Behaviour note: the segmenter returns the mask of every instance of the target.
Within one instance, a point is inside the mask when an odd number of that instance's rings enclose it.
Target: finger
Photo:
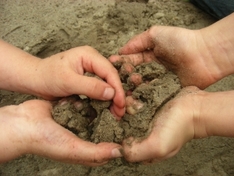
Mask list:
[[[129,76],[128,81],[128,83],[135,86],[136,87],[143,83],[143,79],[141,74],[137,73],[133,73]]]
[[[109,162],[109,160],[111,160],[117,158],[122,157],[120,150],[121,146],[111,143],[104,143],[94,144],[90,142],[81,141],[79,144],[75,145],[78,147],[74,147],[74,150],[70,150],[70,148],[69,147],[67,151],[64,151],[65,157],[68,151],[71,154],[67,156],[71,157],[68,159],[72,162],[71,163],[86,165],[91,166],[98,166],[103,165]]]
[[[115,92],[114,93],[114,99],[113,97],[114,104],[123,110],[125,106],[125,96],[123,88],[117,71],[113,66],[107,59],[102,56],[96,51],[96,52],[91,53],[87,58],[82,61],[84,69],[87,71],[95,73],[97,75],[106,81],[110,86],[114,88]],[[120,112],[115,112],[123,116],[122,110],[120,114]],[[96,97],[99,99],[101,98]]]
[[[151,62],[155,60],[156,59],[154,54],[153,51],[144,51],[144,52],[132,54],[126,55],[113,55],[109,57],[109,61],[113,63],[119,63],[117,62],[124,63],[129,63],[133,65],[134,66],[141,65],[139,64]]]
[[[59,146],[55,146],[56,148],[53,147],[53,151],[57,151],[55,154],[55,157],[60,157],[59,158],[59,160],[71,163],[86,165],[93,166],[97,166],[105,164],[110,160],[116,158],[121,157],[121,155],[119,151],[120,146],[115,144],[109,143],[103,143],[95,144],[88,142],[83,141],[76,139],[73,140],[75,141],[66,141],[66,144]],[[57,156],[58,152],[60,156]]]
[[[139,100],[134,99],[132,96],[127,96],[126,99],[126,110],[128,114],[134,115],[141,111],[144,106],[144,103]]]
[[[114,104],[110,107],[110,109],[111,113],[115,116],[117,120],[121,120],[121,118],[123,115],[124,113],[125,115],[125,108],[119,107]]]
[[[117,118],[120,117],[122,117],[124,115],[125,111],[125,95],[124,90],[123,92],[121,87],[121,90],[116,90],[116,92],[115,96],[113,100],[113,110],[115,113]]]
[[[130,63],[123,63],[119,70],[119,75],[127,76],[136,71],[134,66]]]
[[[119,54],[122,55],[133,54],[145,51],[145,50],[149,50],[154,48],[154,42],[149,32],[151,30],[148,30],[144,32],[138,35],[137,35],[128,41],[123,47],[119,49]]]
[[[70,80],[69,87],[66,87],[66,91],[73,92],[75,93],[73,94],[78,94],[85,95],[89,97],[94,99],[105,100],[109,100],[114,98],[115,92],[114,88],[105,82],[94,77],[89,77],[80,75],[76,75],[74,72],[75,75],[72,77],[76,79],[68,80],[69,82]]]
[[[113,99],[113,105],[112,113],[118,118],[123,116],[125,112],[125,95],[123,95],[122,90],[116,90],[108,84],[107,83],[103,81],[93,77],[89,77],[78,75],[74,75],[75,81],[74,79],[70,80],[69,86],[64,89],[68,92],[73,92],[76,94],[86,95],[87,96],[94,99],[97,99],[105,101],[105,100],[109,100]]]

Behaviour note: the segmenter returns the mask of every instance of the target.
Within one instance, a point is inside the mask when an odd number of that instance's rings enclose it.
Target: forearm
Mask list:
[[[210,52],[206,52],[208,55],[203,59],[206,60],[212,58],[214,63],[215,63],[215,69],[214,66],[209,66],[214,68],[210,68],[210,69],[214,69],[217,73],[216,75],[218,80],[224,77],[234,73],[234,35],[233,31],[234,27],[234,13],[232,13],[232,14],[221,20],[206,28],[199,30],[201,33],[203,37],[203,41],[207,47],[206,50]]]
[[[195,119],[195,138],[198,138],[212,136],[217,136],[234,137],[234,112],[233,108],[234,100],[234,91],[228,91],[224,92],[203,92],[199,95],[200,97],[200,109],[198,115]]]
[[[1,155],[0,158],[0,164],[11,160],[16,158],[23,154],[22,150],[21,152],[21,148],[20,143],[23,141],[18,141],[14,142],[10,136],[9,138],[9,135],[5,133],[6,131],[7,130],[1,127],[4,125],[0,125],[1,129],[0,140],[1,145],[0,150]]]
[[[39,63],[41,59],[40,59],[29,54],[1,40],[0,41],[0,74],[0,89],[4,89],[7,90],[20,92],[25,93],[36,94],[33,87],[38,86],[36,85],[37,79],[37,68]]]

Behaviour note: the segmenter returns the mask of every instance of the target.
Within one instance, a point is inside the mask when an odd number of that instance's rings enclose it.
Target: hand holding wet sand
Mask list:
[[[206,28],[199,30],[191,30],[174,27],[155,26],[131,39],[125,46],[119,50],[120,55],[111,56],[110,61],[114,63],[122,63],[130,67],[129,65],[135,66],[145,62],[155,61],[159,62],[172,71],[179,77],[182,86],[188,86],[193,85],[203,89],[216,82],[224,77],[234,73],[233,64],[234,66],[234,36],[232,31],[234,14],[231,15]],[[154,162],[163,160],[173,156],[178,152],[185,143],[193,139],[211,136],[219,136],[234,137],[233,124],[233,112],[231,106],[233,103],[233,98],[234,91],[210,93],[203,91],[193,87],[189,87],[184,89],[172,100],[162,107],[156,114],[148,132],[149,134],[144,140],[131,138],[125,140],[123,144],[124,150],[124,155],[128,161],[135,162],[143,161],[148,162]],[[138,103],[137,100],[127,101],[127,106],[133,107]],[[132,83],[137,82],[137,78],[131,78]]]
[[[104,100],[114,100],[110,111],[117,117],[122,117],[125,111],[125,98],[121,83],[117,72],[110,62],[102,56],[94,49],[87,46],[74,48],[70,50],[57,54],[45,59],[40,59],[2,41],[0,41],[0,58],[1,62],[0,71],[0,89],[2,89],[36,95],[50,100],[59,97],[65,97],[74,94],[85,95],[95,99]],[[51,103],[40,100],[27,101],[19,105],[0,107],[0,125],[1,133],[0,142],[1,144],[0,153],[5,154],[0,157],[0,162],[5,162],[27,153],[35,154],[61,161],[86,165],[101,165],[106,163],[113,158],[122,156],[117,149],[121,147],[119,144],[107,143],[94,144],[90,142],[85,142],[66,129],[57,124],[51,117]],[[92,77],[88,77],[83,74],[86,72],[94,73],[104,80]]]
[[[135,66],[145,62],[150,62],[155,60],[163,64],[168,69],[174,72],[180,79],[182,86],[196,86],[203,89],[216,82],[224,77],[234,73],[233,67],[234,63],[234,54],[233,49],[234,47],[233,24],[234,13],[206,28],[198,30],[191,30],[177,27],[155,26],[129,40],[119,51],[120,56],[118,55],[111,56],[109,60],[114,63],[119,62],[130,63]]]
[[[0,163],[8,161],[25,154],[34,154],[55,160],[65,162],[85,165],[92,166],[96,166],[106,164],[111,159],[122,156],[118,152],[118,150],[122,146],[112,143],[102,143],[96,144],[79,139],[77,136],[54,121],[51,115],[52,106],[49,101],[35,100],[30,100],[18,105],[7,106],[0,108],[0,128],[2,132],[0,134],[0,140],[1,146],[0,151],[1,155],[0,159]]]

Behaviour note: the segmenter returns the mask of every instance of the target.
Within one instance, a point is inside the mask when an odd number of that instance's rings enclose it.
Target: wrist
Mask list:
[[[208,27],[198,30],[200,32],[201,40],[203,45],[200,45],[203,47],[204,55],[204,61],[206,61],[207,65],[208,68],[213,75],[212,75],[216,80],[217,81],[229,75],[234,73],[234,68],[233,70],[234,64],[234,39],[233,30],[234,24],[233,22],[234,18],[234,14],[231,15],[219,21]]]
[[[202,111],[206,110],[202,107],[204,107],[204,100],[207,95],[207,92],[199,90],[195,95],[194,93],[193,100],[194,104],[193,115],[193,122],[194,136],[193,138],[195,139],[208,137],[209,136],[207,132],[207,125],[206,127],[207,121],[206,116],[204,116],[204,112]]]
[[[4,90],[14,91],[22,93],[32,94],[35,95],[40,96],[40,92],[37,91],[40,90],[41,86],[41,73],[39,72],[42,72],[39,67],[39,66],[42,61],[42,59],[36,57],[20,49],[5,42],[1,40],[0,41],[0,60],[3,63],[0,68],[0,72],[5,74],[0,74],[0,89],[6,89]]]
[[[26,153],[27,149],[25,141],[25,129],[23,125],[24,125],[22,120],[24,117],[24,112],[20,107],[19,105],[9,105],[11,106],[7,106],[0,108],[0,129],[3,133],[0,133],[0,141],[1,145],[0,150],[1,155],[0,159],[0,163],[6,162],[18,157]]]
[[[50,89],[52,89],[49,84],[50,82],[46,80],[50,80],[51,81],[53,79],[47,79],[47,78],[52,76],[51,73],[48,73],[48,70],[52,70],[50,63],[47,63],[47,59],[41,59],[34,56],[30,55],[28,59],[27,58],[28,63],[23,64],[30,68],[23,70],[22,73],[23,74],[19,76],[19,83],[15,85],[19,85],[18,87],[22,89],[23,90],[18,90],[19,92],[24,93],[30,94],[47,99],[50,99],[51,97],[52,96],[48,93]]]
[[[234,99],[233,100],[234,95],[234,91],[227,91],[223,92],[203,92],[203,95],[201,95],[199,112],[199,116],[197,116],[197,118],[196,129],[200,132],[196,134],[197,138],[202,137],[215,136],[234,137],[234,131],[233,129],[234,123],[233,119],[234,115],[233,107]]]
[[[41,89],[41,82],[42,84],[41,77],[41,73],[40,66],[42,62],[42,59],[29,55],[27,59],[26,63],[21,64],[26,66],[21,68],[21,75],[19,75],[18,83],[14,84],[18,86],[19,90],[17,90],[17,87],[15,91],[20,91],[18,92],[30,94],[37,96],[41,96],[39,92],[37,91]]]
[[[42,59],[38,58],[34,58],[35,62],[34,61],[34,66],[31,67],[35,68],[31,70],[31,76],[27,79],[26,88],[28,89],[28,93],[32,94],[39,97],[42,97],[46,99],[51,99],[52,97],[49,92],[50,89],[53,89],[50,84],[51,80],[53,79],[53,75],[51,75],[53,71],[52,70],[50,63],[51,62],[47,62],[48,59]],[[52,76],[52,79],[47,79],[50,78],[51,78]],[[38,60],[36,61],[35,59],[36,59]],[[49,71],[50,71],[52,72],[48,72]],[[50,81],[47,81],[48,80]]]

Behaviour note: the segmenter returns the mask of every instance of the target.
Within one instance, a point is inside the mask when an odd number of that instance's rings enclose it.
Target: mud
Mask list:
[[[78,46],[89,45],[95,48],[106,57],[117,53],[118,49],[133,36],[147,29],[153,25],[163,25],[178,26],[193,29],[201,28],[213,23],[214,19],[202,12],[186,1],[180,0],[163,1],[155,0],[112,0],[60,1],[25,1],[1,0],[0,5],[0,34],[2,39],[34,55],[44,58],[58,52]],[[130,110],[119,123],[114,119],[108,108],[111,102],[102,102],[78,96],[68,98],[67,103],[61,101],[59,106],[54,107],[54,115],[57,121],[75,133],[81,138],[95,142],[108,141],[120,142],[125,138],[131,136],[144,137],[149,129],[149,124],[154,113],[180,89],[177,78],[170,73],[154,63],[150,65],[146,64],[136,68],[136,73],[142,75],[143,81],[136,85],[128,79],[129,75],[120,75],[125,91],[129,90],[134,98],[143,103],[143,107]],[[139,163],[129,164],[123,159],[112,160],[109,164],[94,168],[61,163],[50,160],[33,155],[27,155],[0,165],[0,175],[6,176],[21,175],[53,176],[64,175],[94,176],[99,175],[134,175],[182,176],[186,175],[223,176],[234,175],[234,143],[233,139],[221,137],[211,137],[198,140],[194,140],[186,144],[176,156],[160,163],[148,165],[143,165]],[[36,97],[28,95],[0,90],[0,107],[12,104],[17,104]],[[234,88],[234,77],[230,76],[208,88],[207,91],[219,91],[230,90]],[[112,131],[107,131],[106,126],[111,127]]]

